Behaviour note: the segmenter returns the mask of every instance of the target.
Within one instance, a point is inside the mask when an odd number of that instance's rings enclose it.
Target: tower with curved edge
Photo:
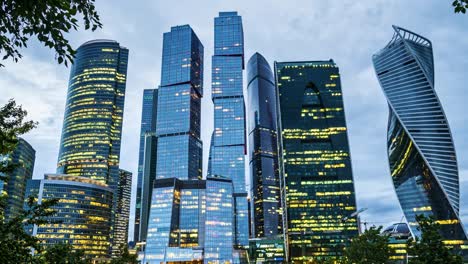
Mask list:
[[[265,58],[260,53],[255,53],[249,60],[247,66],[247,98],[250,109],[247,113],[248,115],[248,122],[247,126],[248,130],[250,161],[250,168],[252,201],[253,237],[257,238],[270,237],[275,237],[283,234],[281,195],[281,191],[280,187],[282,182],[279,177],[278,154],[276,90],[273,72]]]
[[[389,118],[387,139],[388,155],[391,175],[400,204],[414,236],[420,237],[416,216],[420,214],[433,216],[440,225],[440,232],[444,239],[445,244],[457,246],[464,244],[467,238],[462,224],[459,217],[459,180],[456,154],[449,126],[440,102],[434,89],[434,66],[432,45],[429,40],[408,30],[393,25],[395,33],[390,42],[381,50],[373,55],[373,64],[379,81],[389,105]]]

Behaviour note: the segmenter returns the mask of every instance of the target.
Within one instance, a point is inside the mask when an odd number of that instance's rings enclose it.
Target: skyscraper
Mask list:
[[[163,44],[161,82],[158,95],[156,135],[158,138],[157,157],[156,178],[201,179],[202,175],[202,143],[200,139],[201,105],[201,99],[203,95],[203,46],[194,32],[188,25],[172,27],[170,32],[164,33]]]
[[[279,102],[280,160],[280,173],[283,173],[286,186],[287,213],[286,243],[290,261],[306,261],[339,257],[343,248],[351,238],[358,234],[357,222],[355,217],[346,221],[342,219],[356,211],[355,195],[342,93],[338,66],[331,60],[326,61],[276,62],[275,67],[278,98]]]
[[[109,224],[112,212],[112,202],[114,190],[110,188],[105,184],[99,181],[84,177],[54,174],[46,175],[44,179],[38,179],[28,180],[27,187],[26,197],[35,196],[40,205],[44,200],[59,199],[58,204],[52,207],[57,212],[50,220],[59,222],[35,226],[28,226],[27,230],[39,239],[43,245],[47,246],[59,243],[70,244],[75,249],[83,250],[86,256],[93,258],[94,261],[107,260],[110,256],[110,250],[111,243],[110,239],[111,231]]]
[[[129,224],[130,208],[131,193],[132,185],[132,173],[123,169],[119,169],[119,179],[118,188],[116,193],[117,205],[114,228],[114,241],[113,245],[111,252],[113,256],[119,255],[123,246],[127,246]]]
[[[3,157],[7,163],[16,164],[17,166],[10,172],[6,174],[7,181],[0,180],[0,194],[4,193],[7,195],[5,213],[4,211],[5,219],[8,219],[14,217],[21,211],[25,197],[26,186],[27,180],[32,178],[35,160],[35,151],[27,141],[21,138],[18,138],[18,143],[14,150],[10,155]],[[0,163],[2,159],[0,155]]]
[[[141,123],[140,133],[139,154],[138,166],[137,185],[135,212],[134,241],[141,241],[140,236],[140,218],[142,203],[142,186],[144,181],[143,177],[144,173],[143,169],[144,165],[145,149],[145,135],[147,132],[151,132],[155,133],[156,128],[157,104],[157,99],[158,89],[145,89],[143,93]]]
[[[110,40],[93,40],[85,43],[77,49],[75,60],[71,69],[65,113],[59,152],[57,173],[90,178],[109,185],[113,188],[117,187],[119,176],[119,167],[120,147],[125,93],[128,56],[128,49],[120,46],[118,42]]]
[[[209,160],[208,175],[228,177],[232,180],[234,186],[235,238],[235,246],[240,247],[247,247],[249,234],[247,194],[245,180],[245,158],[246,150],[245,127],[245,110],[243,90],[244,49],[242,19],[236,12],[220,12],[219,17],[215,17],[214,52],[212,59],[212,98],[214,105],[214,130],[211,142]]]
[[[202,172],[202,143],[200,139],[201,105],[201,98],[203,94],[203,45],[189,25],[172,27],[170,32],[164,33],[163,44],[161,83],[158,93],[158,110],[156,131],[157,141],[157,154],[156,173],[152,193],[144,258],[144,263],[159,263],[163,261],[203,261],[205,215],[205,198],[206,182],[201,180]]]
[[[105,219],[111,234],[106,238],[110,242],[112,248],[118,247],[114,238],[119,229],[115,227],[118,208],[118,195],[120,150],[128,58],[128,50],[115,41],[111,40],[92,40],[81,45],[77,50],[75,60],[71,70],[59,153],[57,169],[57,174],[90,179],[90,183],[106,186],[113,191],[113,201],[109,205],[111,209],[110,218]],[[71,218],[69,228],[73,228],[74,222]],[[73,247],[80,248],[79,239]],[[71,185],[66,191],[74,192]],[[58,206],[62,206],[60,202]]]
[[[145,134],[144,151],[143,174],[142,178],[141,189],[141,207],[139,219],[140,219],[139,228],[139,241],[146,241],[147,234],[148,228],[148,220],[150,211],[152,194],[156,172],[157,145],[157,138],[153,132],[148,132]]]
[[[163,262],[172,263],[178,262],[191,263],[233,263],[233,185],[230,179],[215,177],[209,177],[205,180],[180,180],[175,178],[159,179],[155,180],[147,236],[145,253],[143,263],[159,263]]]
[[[448,245],[458,245],[466,243],[467,238],[459,217],[459,179],[456,155],[450,129],[446,117],[434,88],[434,64],[432,46],[430,40],[408,30],[393,25],[394,36],[387,45],[373,56],[373,63],[379,81],[389,105],[389,117],[387,143],[390,170],[396,193],[406,218],[414,236],[420,236],[416,215],[432,215],[440,225],[440,232]]]
[[[255,53],[250,59],[247,65],[247,86],[249,111],[248,123],[250,163],[252,198],[253,222],[254,238],[273,237],[283,234],[282,221],[282,209],[280,193],[280,183],[278,163],[277,112],[276,88],[273,73],[268,63],[262,55]]]
[[[234,212],[233,201],[233,185],[231,179],[223,178],[216,178],[208,177],[206,181],[206,205],[205,228],[205,235],[204,239],[205,243],[205,258],[204,263],[233,263],[233,243],[234,239],[233,228],[233,218]]]

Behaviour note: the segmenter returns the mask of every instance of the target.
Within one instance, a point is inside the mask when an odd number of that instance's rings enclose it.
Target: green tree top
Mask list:
[[[350,244],[345,250],[345,255],[344,253],[346,263],[361,264],[379,264],[388,263],[390,257],[393,253],[394,250],[388,246],[389,237],[386,235],[380,235],[382,226],[378,227],[372,227],[359,236],[353,239]]]
[[[435,264],[459,264],[463,263],[462,257],[454,254],[451,250],[444,245],[442,237],[439,232],[440,225],[434,221],[434,217],[426,217],[423,215],[419,215],[415,218],[419,225],[418,230],[421,230],[421,238],[419,239],[408,241],[408,247],[407,251],[409,256],[409,264],[424,264],[428,263]]]
[[[75,52],[64,35],[72,29],[77,30],[79,26],[78,19],[82,19],[86,30],[91,29],[92,31],[102,27],[99,17],[95,9],[94,0],[44,0],[40,1],[22,0],[2,0],[0,7],[0,55],[2,55],[4,60],[10,58],[17,62],[22,56],[19,49],[27,46],[27,42],[31,36],[36,36],[39,41],[47,47],[55,50],[58,63],[65,62],[66,66],[69,62],[73,62]],[[5,65],[0,63],[0,67]]]
[[[454,0],[452,4],[454,8],[454,12],[457,13],[461,13],[465,14],[467,9],[468,9],[468,0]]]
[[[19,164],[11,164],[6,157],[14,151],[18,143],[18,136],[26,133],[37,126],[37,122],[25,120],[27,113],[27,111],[23,109],[21,105],[17,105],[13,99],[10,99],[7,104],[0,108],[0,181],[8,181],[6,175],[14,169]]]
[[[86,257],[83,250],[79,250],[73,249],[72,245],[60,243],[61,244],[56,244],[52,246],[49,246],[43,255],[43,260],[48,264],[88,264],[92,263],[90,258]]]

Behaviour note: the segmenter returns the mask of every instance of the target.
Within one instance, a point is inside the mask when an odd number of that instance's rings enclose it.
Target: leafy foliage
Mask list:
[[[17,105],[13,99],[10,99],[7,104],[0,108],[0,180],[9,181],[5,175],[13,170],[19,164],[13,164],[9,163],[7,157],[14,150],[18,143],[18,136],[26,133],[37,126],[37,122],[29,121],[25,121],[27,111],[23,109],[21,105]]]
[[[468,0],[454,0],[452,4],[452,5],[454,8],[454,12],[457,13],[461,13],[465,14],[468,8]]]
[[[345,257],[346,263],[361,264],[366,264],[375,263],[373,264],[387,263],[389,262],[389,258],[393,252],[393,249],[388,246],[389,237],[380,234],[381,232],[382,226],[378,227],[372,227],[361,235],[353,239],[349,246],[345,250]]]
[[[30,197],[27,202],[27,208],[11,219],[5,220],[4,213],[3,213],[6,205],[5,200],[6,197],[2,196],[0,200],[0,248],[8,250],[0,250],[0,263],[40,263],[40,255],[32,255],[30,251],[41,252],[42,248],[37,238],[29,234],[25,229],[26,226],[39,225],[50,223],[52,223],[48,218],[57,212],[50,208],[55,205],[58,200],[50,200],[44,201],[40,204],[36,203],[35,198]]]
[[[58,63],[65,62],[66,66],[69,62],[73,62],[75,52],[64,35],[72,29],[77,30],[79,26],[78,19],[82,19],[86,30],[91,29],[92,31],[102,27],[99,16],[95,9],[94,0],[45,0],[41,1],[21,0],[2,0],[0,7],[0,54],[3,54],[3,60],[11,58],[16,62],[22,57],[19,49],[27,46],[27,42],[31,36],[36,36],[39,41],[47,47],[55,50]],[[0,63],[0,67],[5,66]]]
[[[27,208],[23,210],[18,214],[8,219],[5,219],[6,195],[1,195],[0,200],[0,263],[42,263],[39,256],[30,254],[32,249],[40,253],[41,249],[38,239],[28,234],[25,229],[25,226],[39,225],[49,223],[48,218],[55,213],[51,208],[58,200],[51,200],[45,201],[40,205],[36,203],[34,198],[29,198],[27,202]],[[12,152],[15,148],[18,142],[18,136],[27,132],[34,128],[38,124],[32,121],[25,121],[27,113],[21,106],[17,106],[14,100],[10,100],[7,104],[0,109],[0,156],[4,157]],[[2,161],[0,164],[0,172],[1,180],[7,180],[4,174],[14,168],[15,164],[9,164]]]
[[[462,257],[454,254],[443,244],[442,237],[439,232],[440,225],[434,221],[433,217],[425,217],[424,215],[420,215],[415,218],[419,224],[418,228],[421,232],[421,239],[411,240],[408,243],[408,255],[410,256],[409,261],[410,264],[423,264],[427,263],[436,264],[459,264],[463,263]]]
[[[64,244],[57,244],[48,247],[46,251],[43,255],[43,259],[45,263],[52,264],[88,264],[92,263],[91,259],[85,256],[84,251],[80,250],[76,250],[69,244]]]
[[[4,155],[8,154],[14,150],[18,141],[17,137],[28,132],[37,126],[37,122],[31,121],[24,121],[27,114],[27,111],[23,109],[21,105],[17,105],[13,99],[10,99],[7,104],[0,109],[0,155]]]
[[[110,263],[113,264],[138,264],[137,255],[133,254],[130,254],[127,246],[126,245],[122,245],[120,249],[120,255],[112,259]]]

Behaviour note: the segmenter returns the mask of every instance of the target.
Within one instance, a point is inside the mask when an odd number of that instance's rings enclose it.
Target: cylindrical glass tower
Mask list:
[[[75,60],[71,70],[68,91],[57,169],[58,173],[90,178],[114,187],[118,181],[119,173],[118,169],[119,163],[121,137],[128,56],[128,49],[121,47],[118,42],[110,40],[94,40],[85,43],[78,48]]]

